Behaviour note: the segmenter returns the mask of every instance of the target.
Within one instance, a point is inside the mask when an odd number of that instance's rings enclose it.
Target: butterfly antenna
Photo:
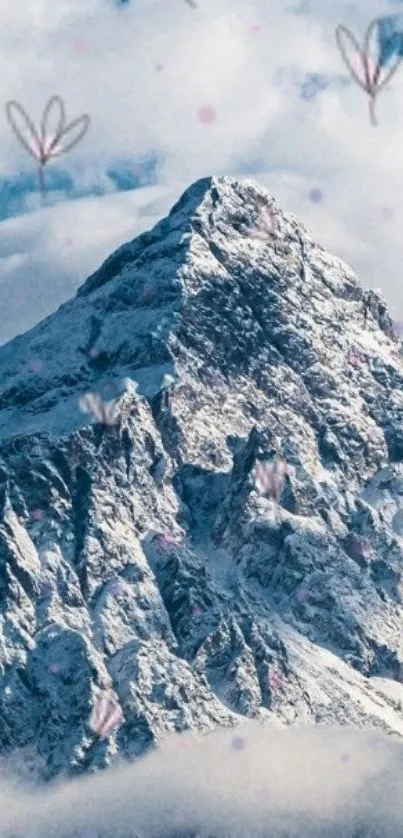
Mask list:
[[[375,94],[372,94],[370,98],[369,105],[369,111],[371,124],[376,127],[378,123],[376,118],[375,109],[375,104],[376,98]]]
[[[44,168],[43,163],[39,163],[38,170],[39,182],[40,190],[42,201],[45,201],[46,193],[46,189],[44,175]]]

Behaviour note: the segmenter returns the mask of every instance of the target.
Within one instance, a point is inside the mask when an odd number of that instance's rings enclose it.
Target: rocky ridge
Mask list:
[[[47,779],[107,765],[119,756],[132,760],[171,731],[231,726],[254,716],[271,725],[343,723],[403,733],[402,639],[403,498],[403,366],[401,344],[380,292],[367,293],[352,271],[313,240],[297,218],[280,210],[266,190],[253,182],[213,177],[196,182],[153,230],[122,246],[83,284],[76,297],[24,335],[0,348],[0,673],[1,753]],[[108,739],[95,739],[87,723],[94,703],[105,690],[116,698],[125,721]],[[257,488],[255,467],[281,459],[288,467],[276,502]],[[276,221],[262,236],[262,210]]]

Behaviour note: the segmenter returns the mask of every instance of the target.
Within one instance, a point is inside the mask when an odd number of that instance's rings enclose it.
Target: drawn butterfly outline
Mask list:
[[[21,144],[38,163],[39,184],[42,198],[45,194],[44,167],[50,159],[70,151],[84,136],[88,129],[90,122],[90,115],[84,114],[65,126],[65,110],[63,101],[60,96],[53,96],[49,100],[44,110],[39,133],[33,123],[21,105],[13,100],[6,103],[5,108],[8,121]],[[66,137],[70,135],[69,141],[64,146],[60,144],[62,139]],[[52,111],[56,118],[56,125],[52,132],[51,126],[53,119]]]
[[[99,739],[107,738],[112,734],[114,730],[120,726],[124,720],[123,713],[116,701],[106,695],[102,695],[97,701],[93,709],[88,723],[91,728],[97,735]]]
[[[274,215],[273,210],[266,207],[263,207],[260,211],[258,222],[249,234],[249,237],[266,241],[269,236],[277,236],[278,225],[277,220]]]
[[[79,406],[82,411],[91,415],[95,421],[106,426],[112,426],[118,420],[119,410],[118,400],[114,399],[106,403],[98,393],[88,392],[79,398]]]
[[[278,502],[284,485],[285,477],[288,471],[287,465],[281,460],[277,460],[273,462],[263,461],[257,461],[255,468],[255,484],[258,491],[263,494],[268,494]]]
[[[375,62],[371,57],[373,46],[371,40],[377,33],[379,38],[379,29],[382,24],[382,18],[376,18],[370,22],[365,35],[363,50],[353,35],[344,25],[339,25],[336,29],[336,40],[342,57],[352,77],[369,96],[369,110],[371,123],[376,126],[375,105],[376,97],[380,91],[392,77],[400,65],[403,55],[399,55],[399,48],[402,49],[403,37],[394,32],[384,45],[379,44],[380,54]],[[390,68],[382,78],[382,74],[391,58],[393,63]],[[347,50],[352,45],[355,51],[352,57],[348,57]]]

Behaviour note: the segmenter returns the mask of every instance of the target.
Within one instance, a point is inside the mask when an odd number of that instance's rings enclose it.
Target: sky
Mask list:
[[[403,807],[401,792],[403,749],[401,739],[370,731],[356,731],[343,728],[289,728],[276,731],[252,721],[241,727],[206,733],[167,736],[158,749],[130,764],[118,764],[106,771],[68,781],[60,781],[47,789],[23,788],[16,779],[0,780],[0,838],[22,835],[26,838],[175,838],[195,836],[214,838],[323,838],[401,838]]]
[[[47,101],[54,95],[63,97],[67,124],[86,113],[91,121],[86,135],[71,151],[48,162],[45,168],[46,200],[41,202],[36,161],[21,145],[2,111],[0,127],[0,344],[29,328],[64,302],[116,247],[156,224],[191,182],[211,174],[252,178],[266,185],[282,208],[297,215],[318,242],[351,265],[366,286],[383,290],[394,317],[403,321],[401,278],[403,190],[403,63],[376,102],[378,126],[370,125],[367,95],[350,77],[336,44],[335,27],[343,23],[362,41],[371,18],[403,12],[402,0],[360,0],[356,3],[315,0],[197,0],[195,9],[185,0],[57,0],[26,0],[22,3],[3,3],[0,9],[2,47],[0,54],[3,102],[18,101],[38,127]]]

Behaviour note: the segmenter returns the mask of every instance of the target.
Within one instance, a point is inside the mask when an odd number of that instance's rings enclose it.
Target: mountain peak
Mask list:
[[[154,228],[119,248],[103,264],[83,285],[78,292],[78,296],[87,294],[100,287],[118,274],[122,266],[146,260],[149,255],[155,256],[162,246],[178,247],[194,235],[209,237],[220,231],[225,234],[243,232],[246,236],[250,228],[259,223],[262,208],[266,207],[275,215],[275,202],[266,189],[252,180],[241,181],[228,177],[206,177],[197,181],[188,188],[172,208],[168,216],[156,224]]]
[[[401,347],[381,294],[364,289],[352,270],[316,243],[295,217],[282,211],[266,190],[250,181],[206,177],[189,188],[164,221],[115,252],[68,303],[26,334],[0,348],[0,560],[2,568],[2,638],[4,678],[0,683],[5,748],[23,748],[35,742],[47,760],[45,776],[109,762],[116,749],[134,758],[168,730],[234,724],[250,716],[274,724],[327,721],[376,726],[402,734],[401,646],[403,543],[402,537],[403,373]],[[100,693],[106,690],[126,722],[107,747],[98,741],[86,752],[87,720]],[[24,698],[24,712],[3,693],[8,688]]]

